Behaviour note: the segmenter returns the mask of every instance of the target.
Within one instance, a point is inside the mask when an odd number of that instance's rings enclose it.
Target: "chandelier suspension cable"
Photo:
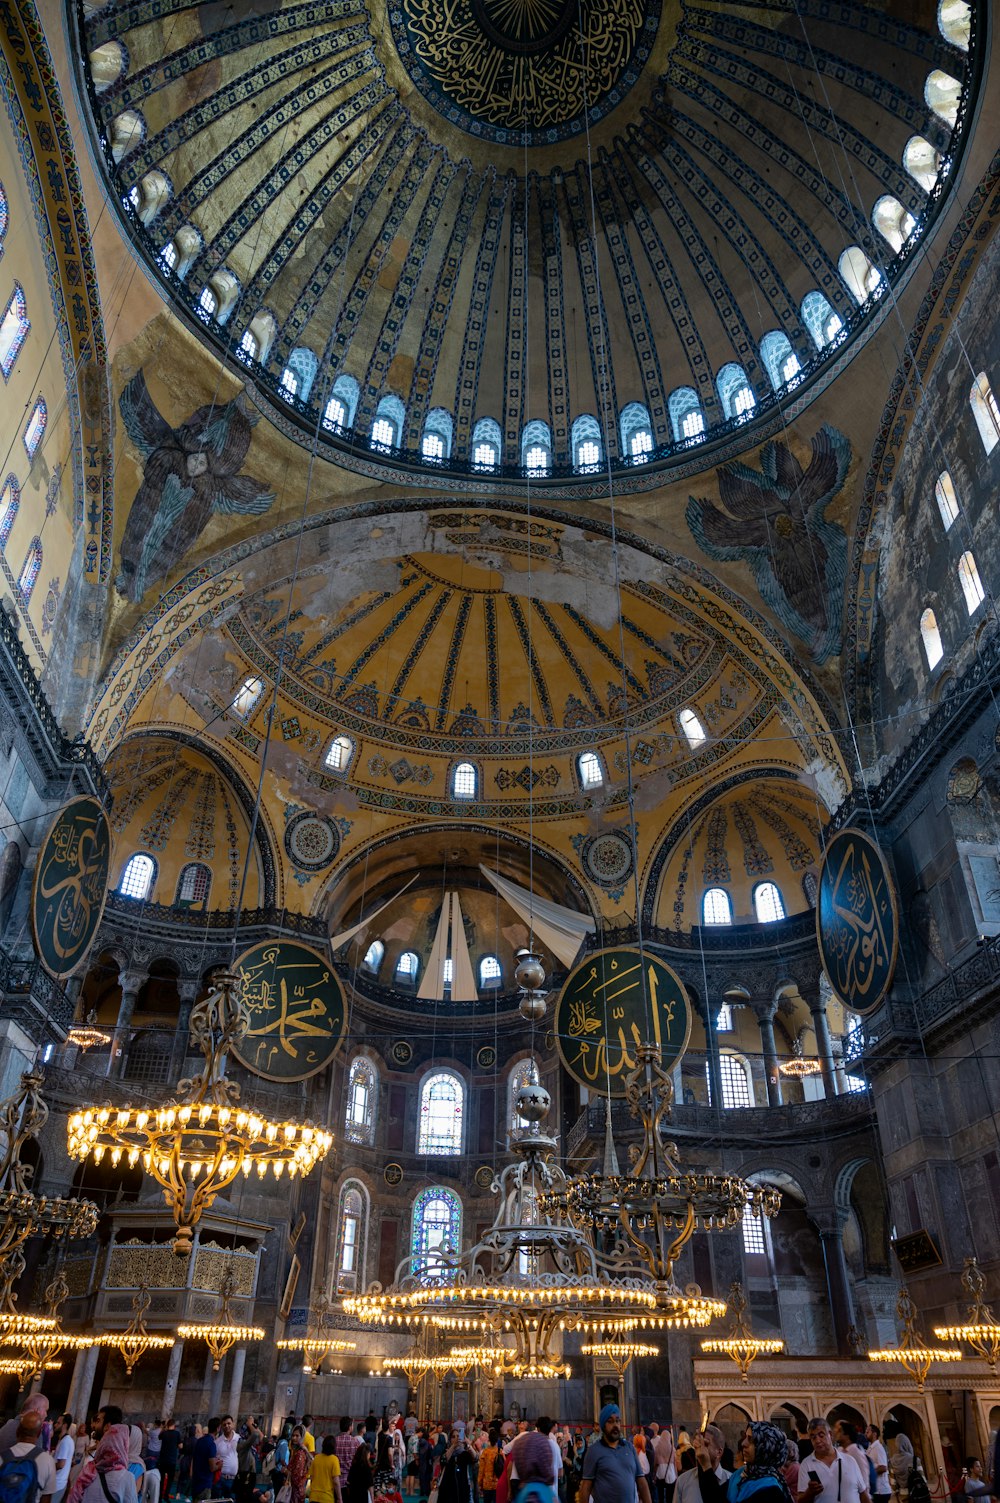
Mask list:
[[[609,374],[611,358],[610,335],[601,276],[588,87],[589,43],[578,24],[577,33],[581,65],[580,69],[585,136],[591,236],[598,321],[597,349],[600,412],[608,495],[613,584],[615,596],[622,705],[622,735],[624,750],[629,842],[632,868],[632,889],[635,912],[636,943],[640,958],[640,970],[647,1039],[653,1036],[652,1004],[646,979],[646,960],[639,871],[640,867],[632,747],[631,706],[624,632],[623,593],[611,443],[614,424],[609,387]]]

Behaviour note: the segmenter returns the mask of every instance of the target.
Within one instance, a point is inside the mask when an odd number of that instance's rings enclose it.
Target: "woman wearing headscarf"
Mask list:
[[[752,1497],[755,1503],[793,1503],[784,1476],[788,1444],[784,1434],[777,1426],[757,1420],[749,1426],[742,1445],[743,1465],[724,1483],[719,1480],[704,1446],[697,1446],[699,1486],[703,1503],[747,1503]]]
[[[128,1451],[128,1469],[136,1481],[137,1492],[141,1490],[146,1469],[142,1459],[144,1437],[142,1427],[134,1424],[128,1427],[129,1432]]]
[[[129,1427],[123,1424],[110,1426],[105,1430],[92,1457],[86,1461],[66,1495],[66,1503],[137,1503],[136,1481],[129,1468]]]
[[[647,1454],[647,1441],[644,1432],[638,1431],[633,1435],[633,1445],[637,1454],[641,1476],[648,1477],[650,1469],[650,1463]]]
[[[290,1442],[290,1458],[287,1477],[291,1490],[291,1503],[305,1503],[306,1491],[312,1465],[312,1458],[304,1443],[304,1428],[300,1425],[295,1425],[291,1433]]]

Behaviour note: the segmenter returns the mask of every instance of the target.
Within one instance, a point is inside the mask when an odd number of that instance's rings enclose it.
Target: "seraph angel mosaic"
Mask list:
[[[847,437],[826,423],[812,438],[812,456],[805,470],[784,442],[768,443],[761,451],[759,472],[739,462],[722,466],[718,472],[721,507],[706,499],[690,498],[686,511],[687,524],[704,552],[715,561],[742,561],[750,567],[761,595],[787,629],[802,641],[818,665],[840,650],[842,605],[848,543],[844,529],[825,514],[845,483],[852,453]]]
[[[131,507],[120,547],[120,567],[115,586],[134,603],[141,600],[149,586],[164,578],[171,567],[184,558],[214,514],[259,516],[267,511],[275,498],[253,478],[239,473],[248,453],[255,418],[246,412],[242,393],[229,403],[199,407],[175,429],[161,416],[149,393],[141,370],[125,385],[118,404],[129,438],[145,459],[143,479]]]

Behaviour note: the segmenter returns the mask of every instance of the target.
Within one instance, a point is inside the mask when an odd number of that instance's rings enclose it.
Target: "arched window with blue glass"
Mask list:
[[[478,420],[474,427],[472,437],[472,461],[475,468],[481,470],[494,470],[500,465],[502,450],[502,434],[499,424],[493,418],[485,417]]]
[[[571,450],[574,468],[581,472],[592,472],[598,469],[602,463],[603,447],[600,427],[594,415],[584,414],[574,420],[571,430]]]
[[[668,413],[675,442],[698,442],[704,437],[706,424],[704,414],[696,391],[692,387],[687,386],[674,389],[668,400]]]
[[[521,464],[530,477],[538,477],[546,475],[550,472],[552,463],[552,443],[549,425],[542,420],[532,420],[525,425],[521,440]]]
[[[372,1145],[374,1140],[378,1094],[378,1075],[374,1065],[366,1056],[356,1056],[351,1064],[349,1075],[345,1119],[345,1135],[349,1141],[360,1144]]]
[[[800,310],[802,321],[816,345],[817,349],[821,350],[833,340],[843,327],[842,320],[823,293],[813,289],[803,300]]]
[[[308,401],[319,365],[318,357],[312,350],[305,347],[297,347],[291,351],[281,375],[280,386],[283,395],[296,398],[303,402]]]
[[[353,426],[359,395],[359,386],[357,381],[352,375],[342,374],[335,379],[324,413],[323,425],[326,429],[336,432],[341,432]]]
[[[756,405],[756,398],[744,369],[739,363],[731,362],[722,367],[716,378],[716,386],[725,417],[729,420],[744,420],[750,416]]]
[[[777,391],[795,382],[801,371],[800,363],[786,334],[781,331],[771,331],[761,340],[760,353],[762,362],[768,374],[773,388]]]
[[[628,404],[620,414],[619,423],[622,454],[633,463],[645,463],[654,448],[652,428],[647,408],[642,403],[634,402]]]
[[[425,1281],[443,1280],[461,1250],[462,1228],[462,1207],[458,1196],[444,1187],[434,1186],[423,1190],[416,1198],[413,1205],[411,1245],[411,1272]]]
[[[400,398],[392,394],[387,394],[380,399],[370,433],[370,446],[374,449],[385,451],[398,447],[405,422],[405,408]]]
[[[41,540],[36,536],[30,543],[18,580],[18,590],[22,605],[28,605],[41,570],[43,553]]]
[[[421,455],[426,460],[442,463],[450,458],[452,446],[453,430],[453,420],[451,415],[445,408],[435,408],[430,411],[425,419],[421,443]]]
[[[2,184],[0,182],[0,254],[2,254],[3,246],[3,241],[7,231],[9,213],[7,196]]]
[[[0,551],[5,551],[20,507],[20,489],[16,476],[10,472],[0,493]]]
[[[22,289],[19,284],[15,283],[0,323],[0,371],[5,381],[9,379],[18,355],[30,328],[25,297]]]

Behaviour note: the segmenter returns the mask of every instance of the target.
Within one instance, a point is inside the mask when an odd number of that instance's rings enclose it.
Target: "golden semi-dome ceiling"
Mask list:
[[[78,42],[89,59],[93,114],[129,234],[200,335],[274,397],[276,419],[301,440],[329,445],[353,468],[402,462],[539,480],[673,460],[768,413],[777,422],[787,398],[800,403],[835,351],[885,313],[885,286],[906,276],[917,239],[936,214],[977,82],[976,7],[951,6],[946,38],[931,0],[891,9],[854,0],[836,7],[709,0],[542,0],[530,5],[497,0],[293,3],[259,0],[253,6],[144,0],[85,11]]]

